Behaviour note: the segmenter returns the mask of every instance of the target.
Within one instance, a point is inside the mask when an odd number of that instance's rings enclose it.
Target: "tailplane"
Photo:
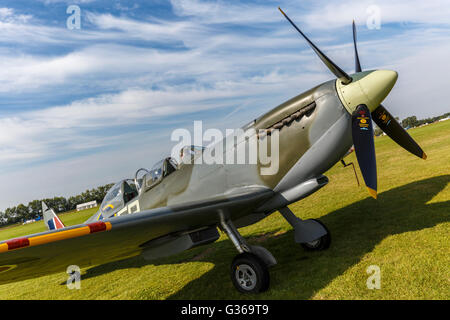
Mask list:
[[[42,210],[45,223],[46,227],[47,225],[48,230],[55,230],[60,229],[66,227],[52,209],[49,209],[46,204],[42,201]]]

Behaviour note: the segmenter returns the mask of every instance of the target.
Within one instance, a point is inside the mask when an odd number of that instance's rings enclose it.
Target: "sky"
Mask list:
[[[354,73],[354,63],[351,22],[355,20],[358,31],[358,49],[363,70],[390,69],[399,72],[397,84],[383,104],[392,114],[401,118],[416,115],[419,119],[443,114],[450,111],[449,95],[450,2],[441,0],[369,0],[240,1],[172,0],[137,1],[75,0],[1,0],[0,5],[0,210],[37,199],[58,196],[72,196],[101,185],[132,177],[138,168],[147,168],[170,154],[177,141],[171,141],[171,133],[178,128],[193,129],[194,120],[202,120],[204,128],[237,128],[292,97],[334,77],[276,8],[280,6],[301,29],[336,63],[348,73]],[[79,7],[79,28],[73,28],[76,12],[67,9],[74,5]]]

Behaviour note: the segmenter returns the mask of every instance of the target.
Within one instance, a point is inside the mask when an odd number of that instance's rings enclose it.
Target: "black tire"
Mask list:
[[[328,249],[331,243],[331,237],[330,233],[328,229],[321,221],[316,219],[311,219],[321,224],[325,229],[327,233],[323,236],[317,240],[307,243],[302,243],[301,245],[305,250],[310,251],[319,251]]]
[[[236,256],[232,261],[230,273],[233,284],[237,290],[243,293],[257,293],[265,291],[269,288],[270,278],[268,268],[264,262],[257,255],[246,252]]]

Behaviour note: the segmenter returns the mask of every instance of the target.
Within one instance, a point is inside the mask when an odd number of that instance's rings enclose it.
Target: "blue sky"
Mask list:
[[[352,18],[357,22],[360,58],[364,69],[387,68],[400,72],[398,82],[384,104],[393,114],[402,118],[413,114],[420,118],[439,115],[449,111],[448,90],[450,35],[450,2],[437,0],[359,1],[229,1],[181,0],[162,1],[44,0],[32,1],[2,0],[0,7],[0,209],[46,197],[75,195],[87,189],[133,175],[136,168],[147,167],[170,153],[176,142],[170,141],[170,133],[177,128],[192,129],[194,120],[203,120],[204,126],[222,129],[238,127],[295,95],[333,77],[277,10],[280,5],[286,12],[322,50],[347,72],[353,72],[354,65],[351,30]],[[81,8],[81,29],[69,30],[66,25],[68,6],[74,4]],[[369,29],[367,23],[373,14],[373,5],[379,11],[380,29]]]

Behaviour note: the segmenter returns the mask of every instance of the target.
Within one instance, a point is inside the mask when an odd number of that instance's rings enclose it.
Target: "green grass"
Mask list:
[[[234,290],[229,277],[229,265],[236,252],[230,241],[223,235],[213,244],[193,249],[172,257],[161,260],[154,264],[147,264],[139,256],[82,270],[81,290],[70,290],[64,285],[68,274],[62,273],[0,286],[0,299],[448,299],[450,295],[450,238],[450,120],[408,131],[427,153],[428,159],[424,161],[407,153],[386,136],[375,138],[377,157],[378,181],[378,201],[370,198],[364,186],[357,187],[352,168],[338,164],[326,173],[330,180],[328,185],[309,197],[289,206],[300,218],[320,218],[331,231],[332,241],[330,249],[322,252],[307,252],[294,242],[292,229],[278,212],[256,224],[239,230],[251,243],[262,245],[272,252],[279,263],[271,269],[271,287],[269,291],[256,295],[243,295]],[[366,282],[369,275],[365,271],[369,265],[378,265],[381,271],[381,290],[367,290]],[[16,236],[39,231],[37,224],[0,230],[0,240],[12,234]],[[78,223],[84,221],[76,212],[62,218],[65,224]],[[346,160],[356,162],[355,155],[351,154]],[[357,169],[360,182],[362,177]]]

